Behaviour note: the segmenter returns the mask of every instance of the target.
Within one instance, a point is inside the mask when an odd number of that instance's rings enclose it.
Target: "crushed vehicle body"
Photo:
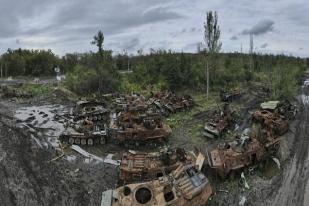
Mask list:
[[[212,189],[209,181],[197,168],[192,165],[180,165],[179,167],[168,175],[165,175],[157,180],[142,183],[130,184],[120,187],[114,190],[109,190],[102,193],[102,199],[101,206],[111,206],[144,205],[151,206],[149,205],[166,206],[185,206],[189,205],[194,206],[198,206],[205,205],[212,193]]]
[[[106,144],[108,137],[108,133],[106,129],[106,125],[95,124],[91,121],[87,120],[84,120],[76,122],[70,124],[64,132],[59,136],[59,140],[63,143],[67,144],[88,145],[90,146],[95,145],[102,144]]]
[[[109,119],[109,109],[108,111],[105,107],[105,103],[96,101],[95,100],[91,101],[86,101],[82,100],[77,102],[72,112],[72,114],[74,117],[74,121],[78,121],[80,120],[87,119],[91,121],[108,121]]]
[[[222,136],[228,129],[232,128],[235,124],[235,122],[233,116],[233,111],[232,113],[229,106],[230,105],[226,103],[224,106],[223,111],[220,112],[220,114],[216,114],[214,118],[207,122],[206,123],[204,127],[204,131],[203,134],[205,137],[212,138],[217,138]]]
[[[229,91],[229,92],[224,90],[220,90],[220,97],[221,101],[226,102],[230,102],[241,98],[242,94],[240,91]]]
[[[267,110],[257,110],[259,111],[255,111],[252,115],[252,119],[253,121],[261,124],[263,128],[265,128],[269,134],[270,136],[275,135],[279,135],[279,136],[284,134],[288,131],[289,127],[289,124],[287,119],[283,116],[276,113],[271,112]]]
[[[123,154],[120,165],[119,170],[119,184],[136,182],[153,180],[163,176],[163,174],[168,174],[182,164],[191,164],[195,163],[200,164],[204,162],[204,157],[200,152],[197,156],[193,153],[187,153],[184,149],[178,148],[173,149],[169,148],[166,148],[158,152],[147,153],[143,152],[128,152]]]
[[[218,147],[212,150],[207,152],[206,160],[208,165],[223,179],[229,175],[232,175],[242,169],[248,166],[254,165],[265,160],[273,155],[277,152],[280,143],[280,139],[274,138],[268,139],[268,141],[264,143],[255,138],[248,138],[242,139],[237,139],[233,141],[226,142],[218,145]]]

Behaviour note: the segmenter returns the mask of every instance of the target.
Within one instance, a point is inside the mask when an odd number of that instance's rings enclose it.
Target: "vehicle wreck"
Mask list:
[[[235,124],[235,122],[233,116],[233,112],[231,112],[228,102],[224,106],[223,111],[221,111],[218,113],[216,113],[214,118],[207,122],[206,123],[204,127],[204,131],[203,134],[205,137],[212,138],[217,138],[222,136],[228,129],[233,127]]]
[[[102,197],[101,206],[114,206],[137,205],[152,205],[165,206],[169,205],[174,206],[185,206],[187,205],[198,206],[206,204],[212,193],[212,189],[209,181],[197,168],[192,165],[181,165],[169,175],[165,175],[157,180],[148,182],[125,185],[114,190],[109,190],[102,193]]]
[[[187,152],[181,148],[177,148],[173,149],[169,148],[165,148],[158,152],[147,153],[141,152],[130,152],[124,153],[121,159],[119,170],[119,184],[121,185],[124,183],[131,183],[141,181],[153,180],[163,176],[164,174],[168,174],[182,164],[194,164],[201,165],[204,161],[204,156],[200,152],[196,155],[192,152],[193,153]]]

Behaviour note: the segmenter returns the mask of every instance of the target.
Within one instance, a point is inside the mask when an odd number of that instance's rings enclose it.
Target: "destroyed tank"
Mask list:
[[[157,180],[141,183],[131,184],[120,187],[114,190],[109,190],[102,193],[102,199],[101,206],[121,206],[134,205],[139,206],[144,205],[151,206],[149,205],[166,206],[198,206],[205,205],[212,193],[212,189],[208,180],[197,168],[192,165],[181,165],[169,175],[165,175]]]
[[[236,139],[235,141],[231,141],[218,145],[218,147],[212,150],[207,152],[207,165],[211,168],[223,179],[229,175],[234,176],[236,172],[243,169],[248,166],[254,165],[265,160],[273,155],[277,152],[279,147],[280,139],[272,139],[264,144],[254,138],[247,138],[245,139]]]
[[[74,121],[78,121],[83,119],[87,119],[91,121],[108,121],[109,119],[109,111],[105,108],[105,104],[103,102],[93,101],[82,101],[82,100],[77,102],[75,107],[73,111]]]
[[[163,174],[168,174],[172,171],[176,169],[180,164],[202,164],[204,160],[204,157],[200,152],[197,156],[193,153],[188,153],[183,149],[177,148],[175,149],[165,149],[159,152],[145,153],[141,152],[129,151],[128,153],[124,153],[121,159],[119,170],[119,185],[126,183],[131,183],[136,182],[153,180],[163,176]]]
[[[100,144],[102,145],[107,143],[106,142],[108,137],[106,127],[106,125],[101,124],[95,124],[91,121],[87,120],[82,120],[84,121],[80,121],[77,123],[71,123],[65,131],[59,136],[59,140],[63,143],[67,144],[88,145],[90,146]]]
[[[284,134],[288,131],[289,127],[289,124],[287,120],[284,116],[265,110],[261,110],[254,112],[252,115],[252,119],[253,121],[261,124],[263,128],[264,128],[270,133],[275,135],[279,135],[279,136]]]

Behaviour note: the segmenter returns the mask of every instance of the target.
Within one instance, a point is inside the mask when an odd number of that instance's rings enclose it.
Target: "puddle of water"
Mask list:
[[[55,114],[64,113],[66,109],[61,105],[46,105],[42,106],[38,106],[24,107],[17,109],[14,116],[20,122],[21,122],[20,126],[27,127],[38,135],[38,137],[42,138],[41,141],[37,138],[34,139],[40,147],[48,145],[48,144],[55,148],[59,148],[59,144],[58,137],[65,129],[62,123],[60,123],[54,120]]]

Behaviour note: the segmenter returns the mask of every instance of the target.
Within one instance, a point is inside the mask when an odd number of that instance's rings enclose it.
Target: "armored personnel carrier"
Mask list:
[[[168,175],[165,175],[157,180],[141,183],[131,184],[120,187],[114,190],[110,190],[103,192],[101,206],[123,206],[132,205],[140,206],[144,205],[151,206],[149,205],[164,206],[198,206],[205,205],[212,193],[212,189],[208,180],[197,168],[192,165],[180,165],[179,167]]]
[[[109,119],[109,111],[105,108],[105,104],[103,102],[93,101],[82,101],[82,100],[77,102],[75,107],[73,110],[72,114],[74,117],[74,121],[78,121],[80,120],[87,119],[91,121],[108,121]]]
[[[165,148],[159,152],[148,153],[138,152],[133,152],[124,153],[122,157],[119,169],[119,184],[136,182],[153,180],[163,176],[164,173],[167,174],[174,170],[181,164],[199,164],[204,161],[204,157],[200,152],[197,156],[193,153],[187,153],[184,149],[178,148],[174,149],[170,149]]]

